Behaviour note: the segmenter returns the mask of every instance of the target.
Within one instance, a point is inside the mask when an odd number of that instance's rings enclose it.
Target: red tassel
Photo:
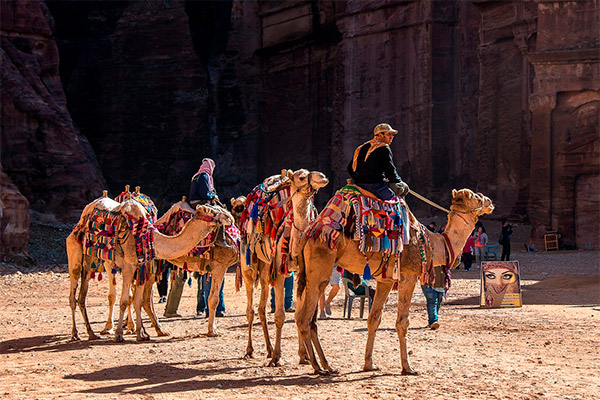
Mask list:
[[[188,271],[188,269],[187,262],[184,262],[184,266],[183,267],[184,271]]]
[[[98,278],[99,283],[101,280],[102,282],[102,277],[103,279],[102,274],[103,273],[99,273]]]
[[[116,279],[117,278],[113,277],[113,285],[116,285],[117,284]]]
[[[92,270],[91,273],[91,279],[95,279],[95,271]]]

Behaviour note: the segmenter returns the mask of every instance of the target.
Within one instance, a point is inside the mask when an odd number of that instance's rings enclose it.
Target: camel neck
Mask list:
[[[154,237],[155,243],[156,257],[160,259],[173,259],[184,256],[211,232],[209,226],[209,222],[200,220],[195,217],[188,221],[179,234],[172,236],[168,236],[155,231]]]

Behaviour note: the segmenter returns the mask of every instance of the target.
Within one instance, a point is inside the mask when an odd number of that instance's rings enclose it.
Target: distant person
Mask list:
[[[473,253],[475,242],[474,236],[475,232],[474,232],[468,237],[462,252],[461,260],[463,263],[466,271],[470,271],[472,266],[473,258]]]
[[[428,326],[431,330],[436,330],[440,327],[439,320],[439,312],[443,299],[445,291],[444,287],[445,283],[444,284],[445,277],[443,271],[442,266],[435,266],[434,269],[435,279],[433,285],[421,285],[422,290],[427,302]]]
[[[294,312],[293,305],[293,298],[294,276],[293,271],[288,278],[287,276],[284,280],[284,308],[286,312]],[[275,313],[275,295],[274,286],[271,289],[271,313]]]
[[[331,288],[326,300],[324,291],[319,301],[320,313],[320,319],[324,319],[332,314],[330,305],[332,301],[335,297],[339,291],[340,287],[341,278],[341,274],[338,270],[336,265],[334,265],[330,277],[329,284]]]
[[[157,262],[163,262],[162,267],[163,267],[161,275],[160,280],[156,280],[159,297],[158,303],[163,303],[167,301],[168,287],[168,282],[173,266],[172,264],[165,260],[160,260]]]
[[[510,261],[511,245],[511,236],[513,232],[513,226],[508,222],[507,218],[503,218],[502,223],[501,239],[500,243],[503,247],[501,258],[501,261]]]
[[[481,262],[484,260],[486,252],[486,248],[489,240],[487,235],[483,226],[479,226],[476,233],[475,238],[475,256],[476,260],[477,268],[481,268]]]
[[[194,275],[198,280],[197,304],[196,315],[201,317],[204,312],[206,318],[209,316],[209,312],[208,299],[210,294],[212,282],[212,274],[208,273],[201,275],[195,272]],[[218,301],[215,316],[218,317],[224,317],[225,310],[224,295],[225,277],[223,277],[223,282],[220,289],[218,297]]]
[[[432,221],[426,226],[429,231],[434,232],[436,231],[436,222],[434,221]]]
[[[375,289],[370,286],[361,276],[360,280],[360,284],[358,286],[354,286],[353,279],[353,274],[345,270],[342,276],[347,279],[351,281],[347,283],[348,288],[356,295],[365,295],[365,289],[364,285],[368,288],[369,292],[369,296],[371,300],[374,298],[375,293]]]

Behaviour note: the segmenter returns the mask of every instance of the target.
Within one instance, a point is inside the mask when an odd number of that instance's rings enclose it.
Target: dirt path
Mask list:
[[[184,317],[161,321],[172,336],[158,339],[147,318],[144,323],[152,337],[150,342],[138,343],[129,335],[124,343],[114,343],[111,336],[89,343],[78,311],[77,318],[82,342],[69,342],[71,321],[68,300],[68,277],[63,268],[31,273],[21,273],[0,264],[0,349],[0,399],[30,399],[133,398],[250,399],[263,398],[300,399],[444,398],[451,399],[596,399],[600,386],[600,293],[599,252],[565,252],[560,253],[516,253],[513,258],[519,260],[522,270],[524,307],[517,309],[482,309],[478,308],[479,274],[478,270],[453,272],[453,288],[441,311],[441,327],[437,332],[426,329],[425,302],[419,287],[415,292],[411,309],[411,325],[408,336],[411,361],[419,376],[402,377],[397,337],[394,329],[396,301],[395,292],[389,297],[376,341],[374,361],[382,370],[375,372],[361,372],[366,336],[366,320],[359,320],[356,308],[352,320],[341,319],[343,293],[334,300],[333,318],[318,323],[324,347],[332,365],[340,369],[340,374],[328,377],[311,376],[311,367],[297,365],[297,337],[292,315],[288,314],[283,334],[283,353],[285,365],[268,369],[260,327],[254,327],[255,359],[243,360],[246,343],[245,294],[235,292],[233,274],[226,276],[226,317],[217,319],[220,338],[203,337],[207,329],[206,320],[194,318],[196,287],[186,287],[179,311]],[[91,283],[87,308],[96,333],[103,328],[106,315],[106,281]],[[155,304],[162,317],[163,304]]]

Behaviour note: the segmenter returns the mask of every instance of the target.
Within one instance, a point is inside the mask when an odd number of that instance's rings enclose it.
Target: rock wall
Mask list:
[[[29,224],[30,220],[29,213],[29,203],[25,197],[20,193],[18,189],[10,180],[7,174],[3,172],[0,167],[0,260],[4,261],[5,257],[21,253],[27,253],[27,248],[29,237]]]
[[[285,168],[319,169],[331,178],[331,184],[319,192],[316,203],[321,206],[346,180],[346,165],[356,146],[371,138],[374,125],[385,120],[401,131],[391,146],[400,174],[414,190],[445,206],[449,204],[451,188],[469,187],[492,197],[497,206],[494,218],[530,219],[534,226],[532,236],[538,243],[546,229],[558,229],[568,241],[598,238],[597,219],[598,155],[598,0],[585,2],[540,0],[535,2],[461,1],[364,1],[186,1],[91,2],[47,1],[56,24],[56,40],[61,57],[60,74],[73,120],[90,141],[112,194],[118,193],[124,184],[139,185],[163,209],[188,191],[189,178],[205,156],[217,160],[216,183],[222,199],[246,193],[262,179]],[[36,15],[23,23],[47,43],[40,55],[56,70],[56,55],[42,2]],[[34,205],[40,200],[29,194],[36,185],[19,172],[13,150],[9,174]],[[55,74],[47,87],[59,94],[53,104],[65,105]],[[433,210],[411,198],[410,205],[423,217]],[[10,15],[13,19],[32,10],[17,2]],[[37,158],[28,152],[20,164],[36,166]],[[74,151],[82,160],[89,160],[89,146]],[[3,106],[3,117],[13,118],[20,112]],[[68,112],[50,120],[68,126]],[[14,149],[24,144],[16,135],[7,137]],[[58,181],[52,175],[43,179],[56,186]],[[52,139],[49,144],[56,147],[65,139]],[[81,160],[88,173],[95,169]],[[36,146],[43,140],[30,139]]]
[[[532,223],[532,237],[538,244],[543,244],[543,235],[549,230],[557,230],[565,243],[579,248],[600,247],[600,51],[600,37],[597,30],[600,25],[600,1],[594,0],[585,2],[544,0],[537,2],[538,16],[536,49],[527,55],[534,67],[533,92],[528,100],[532,114],[531,158],[529,215]]]
[[[28,199],[32,209],[45,214],[53,214],[60,218],[76,218],[78,210],[100,194],[104,181],[92,149],[85,137],[81,135],[74,125],[68,112],[58,70],[59,54],[55,43],[52,39],[53,20],[44,2],[20,0],[2,3],[0,18],[2,29],[0,33],[1,44],[0,59],[2,63],[1,74],[1,118],[0,127],[2,168],[23,195]]]

